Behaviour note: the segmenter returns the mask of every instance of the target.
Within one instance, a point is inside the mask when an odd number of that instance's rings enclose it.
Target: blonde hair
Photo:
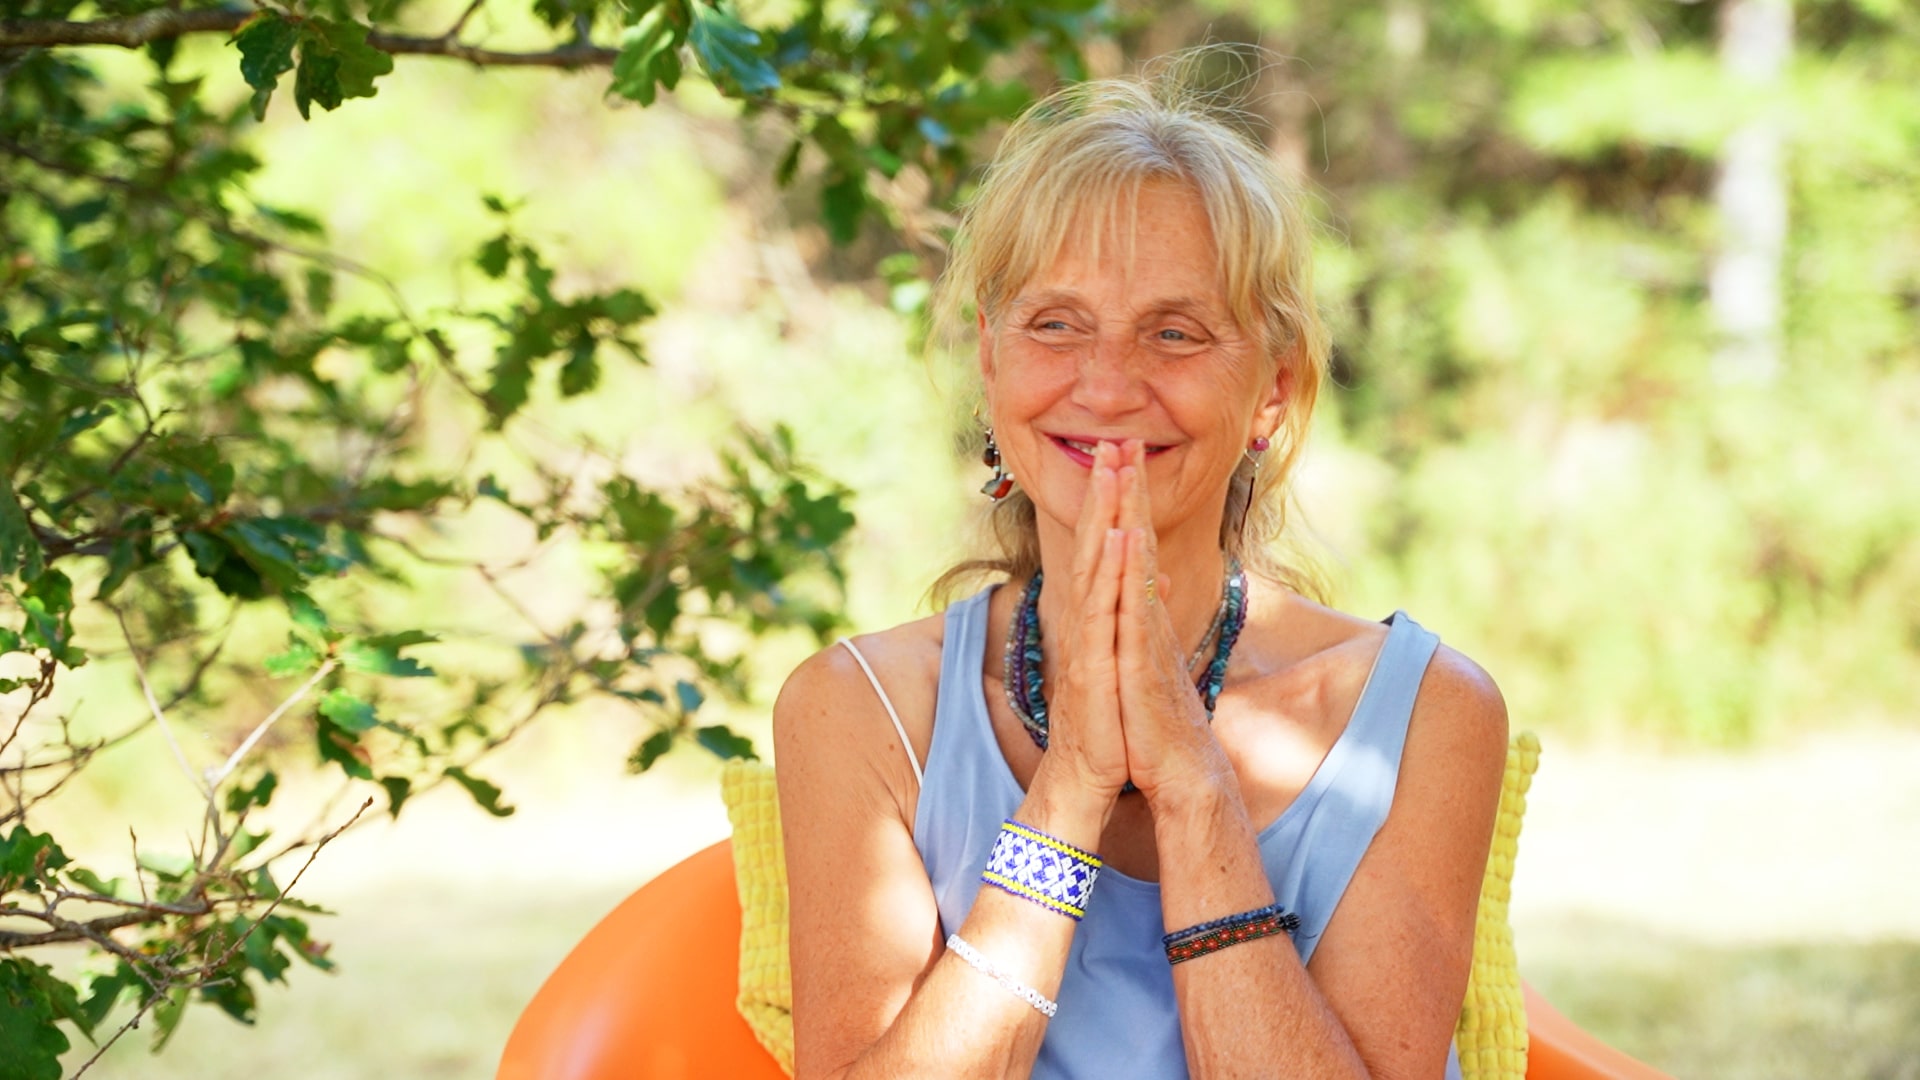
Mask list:
[[[1220,544],[1249,570],[1317,599],[1324,591],[1317,575],[1298,551],[1282,555],[1291,502],[1288,481],[1299,460],[1328,361],[1329,338],[1312,296],[1308,225],[1295,190],[1280,174],[1265,149],[1230,125],[1236,114],[1193,85],[1202,55],[1189,54],[1151,76],[1092,81],[1065,88],[1033,105],[1011,126],[955,234],[950,262],[935,291],[934,321],[950,333],[964,332],[970,307],[994,325],[1020,289],[1052,262],[1075,226],[1132,214],[1140,186],[1160,180],[1186,184],[1202,200],[1211,223],[1230,311],[1242,330],[1258,335],[1269,357],[1286,368],[1289,390],[1282,421],[1258,469],[1244,459],[1236,469],[1226,490]],[[994,553],[966,559],[943,573],[929,592],[936,602],[951,600],[965,582],[986,575],[1025,580],[1041,565],[1034,505],[1018,490],[993,507],[988,520]],[[1104,229],[1082,229],[1082,234],[1097,237]]]

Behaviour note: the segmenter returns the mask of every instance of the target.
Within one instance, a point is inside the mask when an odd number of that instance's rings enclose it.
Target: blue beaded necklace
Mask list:
[[[1043,690],[1042,660],[1043,656],[1037,607],[1044,575],[1036,571],[1024,591],[1010,628],[1004,655],[1004,685],[1008,703],[1038,747],[1045,749],[1048,743],[1048,706]],[[1213,655],[1197,685],[1209,720],[1213,715],[1232,651],[1245,622],[1247,611],[1247,579],[1239,560],[1229,555],[1220,609],[1188,666],[1192,669],[1210,642],[1217,640]]]

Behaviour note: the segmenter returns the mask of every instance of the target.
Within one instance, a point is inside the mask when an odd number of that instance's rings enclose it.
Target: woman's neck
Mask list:
[[[1218,523],[1209,531],[1192,526],[1157,535],[1156,540],[1161,583],[1155,594],[1167,610],[1185,656],[1192,653],[1206,635],[1220,607],[1226,560],[1218,544]],[[1076,639],[1077,618],[1069,610],[1075,538],[1070,531],[1042,520],[1040,524],[1041,569],[1049,582],[1038,600],[1045,663],[1044,674],[1051,680]]]

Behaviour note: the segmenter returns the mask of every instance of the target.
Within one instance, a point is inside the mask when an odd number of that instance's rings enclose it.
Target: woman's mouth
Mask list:
[[[1102,442],[1111,442],[1117,445],[1124,440],[1114,439],[1089,439],[1059,436],[1049,436],[1055,445],[1061,448],[1071,460],[1084,467],[1091,468],[1094,462],[1095,448]],[[1149,457],[1162,453],[1171,448],[1168,444],[1147,444],[1146,453]]]

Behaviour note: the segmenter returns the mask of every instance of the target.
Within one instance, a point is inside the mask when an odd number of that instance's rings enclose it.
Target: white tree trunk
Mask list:
[[[1714,370],[1723,381],[1770,382],[1781,371],[1782,305],[1781,291],[1788,211],[1784,156],[1784,129],[1776,108],[1764,104],[1759,113],[1740,126],[1725,144],[1715,195],[1720,225],[1720,246],[1709,282],[1711,310],[1720,339]],[[1746,92],[1764,100],[1776,96],[1792,51],[1792,0],[1724,0],[1720,15],[1720,58],[1729,77]]]

